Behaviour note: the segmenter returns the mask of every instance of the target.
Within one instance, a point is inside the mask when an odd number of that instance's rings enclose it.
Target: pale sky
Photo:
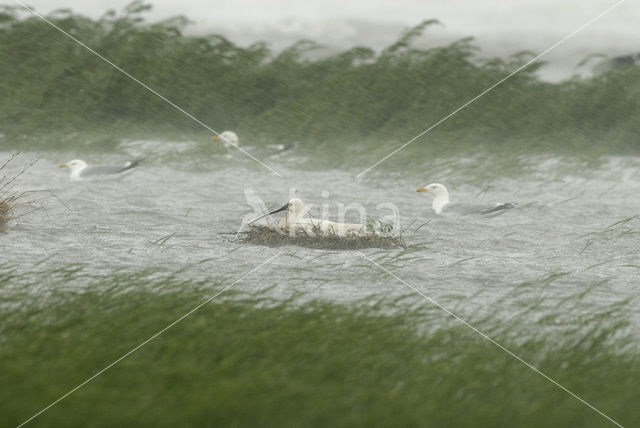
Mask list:
[[[281,49],[302,38],[319,42],[334,50],[359,45],[380,48],[390,44],[402,30],[429,18],[438,18],[445,26],[430,27],[418,44],[428,46],[450,42],[465,36],[474,36],[483,56],[505,55],[523,50],[543,51],[614,5],[618,0],[463,0],[415,1],[347,0],[300,1],[284,0],[150,0],[154,7],[149,17],[156,20],[179,14],[184,15],[193,22],[188,31],[193,34],[218,33],[243,46],[259,40],[267,40],[274,49]],[[640,51],[640,0],[626,0],[625,2],[573,37],[543,58],[551,63],[542,73],[545,78],[555,80],[569,76],[577,63],[589,53],[621,55]],[[130,0],[29,0],[28,4],[45,13],[58,8],[67,8],[96,18],[110,8],[121,9]],[[0,0],[1,4],[12,4],[13,0]]]

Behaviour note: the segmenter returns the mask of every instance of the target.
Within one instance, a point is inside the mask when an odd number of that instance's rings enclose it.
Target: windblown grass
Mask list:
[[[303,232],[297,233],[293,235],[271,228],[264,226],[250,226],[250,229],[239,233],[236,240],[243,243],[247,243],[272,247],[277,247],[287,245],[292,245],[316,249],[353,250],[369,248],[379,248],[383,249],[402,248],[406,248],[405,241],[401,235],[382,234],[375,233],[357,234],[350,234],[345,236],[341,236],[334,234],[323,234],[319,233],[314,236],[309,235]]]
[[[477,426],[510,427],[570,426],[593,427],[608,426],[607,420],[562,390],[436,309],[431,315],[397,306],[381,315],[368,305],[345,306],[314,301],[303,304],[270,300],[264,296],[244,300],[223,295],[197,311],[32,421],[47,426],[323,426]],[[16,426],[199,304],[227,284],[213,279],[196,283],[176,276],[152,277],[147,274],[121,274],[87,279],[79,269],[24,275],[6,267],[0,270],[0,292],[4,302],[0,310],[0,426]],[[558,342],[546,332],[511,340],[498,319],[488,319],[477,326],[624,426],[638,425],[640,360],[622,351],[629,339],[614,312],[571,344]],[[73,280],[82,282],[83,289],[72,288]]]

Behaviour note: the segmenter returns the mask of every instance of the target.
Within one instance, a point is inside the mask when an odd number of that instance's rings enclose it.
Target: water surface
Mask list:
[[[235,242],[233,233],[240,228],[242,219],[255,213],[245,199],[245,189],[251,189],[272,209],[282,205],[292,187],[308,205],[329,208],[330,217],[337,216],[338,204],[358,203],[364,206],[371,219],[390,214],[377,206],[384,201],[398,207],[408,249],[389,250],[371,249],[361,251],[405,281],[462,316],[515,317],[521,310],[537,308],[525,315],[537,319],[550,314],[563,324],[580,325],[580,316],[637,294],[639,264],[640,158],[611,157],[588,163],[574,158],[531,156],[508,158],[475,156],[425,159],[424,169],[398,171],[383,166],[360,179],[355,179],[361,168],[326,169],[305,167],[310,160],[296,150],[264,158],[285,177],[280,178],[239,154],[214,152],[191,156],[201,142],[124,142],[116,153],[85,155],[88,163],[118,162],[158,146],[156,153],[134,173],[117,181],[69,182],[68,172],[55,167],[62,161],[68,161],[73,154],[48,152],[17,181],[22,190],[50,189],[57,197],[42,202],[43,209],[25,216],[1,238],[4,249],[3,261],[26,272],[80,263],[88,275],[133,271],[179,272],[189,278],[225,277],[232,281],[279,252],[280,256],[237,284],[236,288],[251,295],[269,287],[272,294],[284,298],[295,294],[305,299],[319,298],[342,302],[410,296],[409,305],[423,304],[409,288],[366,260],[359,251],[320,250],[290,246],[272,248]],[[440,217],[431,212],[429,196],[415,192],[415,188],[436,181],[448,184],[452,201],[517,201],[520,206],[497,216]],[[571,297],[586,294],[578,308]],[[28,152],[20,157],[25,161],[37,155]],[[91,282],[79,280],[71,286],[80,287]],[[12,169],[16,172],[21,162],[14,162]]]

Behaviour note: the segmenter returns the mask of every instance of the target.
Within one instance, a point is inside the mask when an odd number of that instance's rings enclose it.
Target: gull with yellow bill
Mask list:
[[[448,191],[444,185],[437,183],[433,183],[426,186],[417,188],[416,191],[427,193],[433,196],[432,208],[436,214],[451,213],[460,215],[491,214],[514,208],[517,204],[512,202],[504,203],[457,203],[451,204]]]
[[[225,148],[229,148],[233,146],[238,147],[239,139],[236,133],[232,131],[225,131],[220,134],[215,135],[210,139],[213,141],[222,141]]]

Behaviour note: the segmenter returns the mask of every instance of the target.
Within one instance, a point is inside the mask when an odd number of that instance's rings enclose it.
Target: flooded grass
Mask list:
[[[315,301],[302,304],[291,301],[252,300],[226,294],[209,303],[32,421],[47,426],[372,426],[607,426],[609,421],[465,327],[436,310],[429,316],[424,312],[399,308],[384,316],[369,305],[345,306]],[[153,279],[147,274],[123,274],[90,278],[84,291],[65,286],[70,279],[83,277],[81,270],[71,268],[26,278],[10,268],[0,271],[0,291],[3,295],[21,281],[20,291],[12,291],[13,299],[3,299],[0,318],[0,426],[16,426],[189,311],[228,284],[212,279],[197,283],[174,276]],[[563,385],[626,427],[638,423],[640,360],[624,352],[628,338],[620,321],[614,318],[617,311],[569,343],[559,343],[547,334],[521,335],[516,341],[498,332],[517,330],[519,325],[501,326],[498,321],[485,320],[481,329]],[[45,283],[49,291],[37,295],[24,291]]]
[[[314,237],[305,233],[288,234],[278,230],[264,226],[251,226],[250,230],[239,233],[236,239],[237,242],[276,247],[287,245],[291,245],[315,249],[334,250],[354,250],[370,248],[392,249],[395,248],[406,248],[405,241],[401,235],[379,234],[375,233],[357,234],[350,234],[346,236],[341,236],[334,234],[316,234]]]

